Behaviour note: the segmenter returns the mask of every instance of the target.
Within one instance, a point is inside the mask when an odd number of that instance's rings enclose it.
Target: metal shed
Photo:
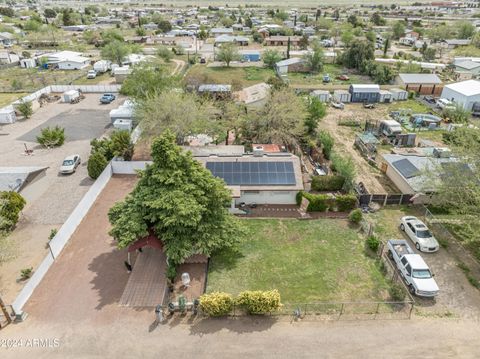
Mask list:
[[[393,101],[392,97],[392,93],[390,91],[384,90],[380,90],[380,93],[379,102],[384,103],[389,103]]]
[[[405,90],[397,88],[395,88],[389,90],[392,95],[392,99],[396,101],[408,100],[408,92]]]
[[[351,97],[351,102],[366,102],[371,103],[378,102],[380,97],[380,89],[379,85],[373,84],[351,84],[349,90]]]
[[[331,96],[329,91],[323,90],[313,90],[310,95],[317,98],[322,102],[327,102],[330,100]]]
[[[334,90],[333,97],[336,101],[344,103],[347,103],[351,101],[351,95],[349,91],[345,90]]]
[[[15,110],[13,107],[14,106],[10,106],[0,109],[0,124],[6,124],[13,123],[16,121],[16,117]]]

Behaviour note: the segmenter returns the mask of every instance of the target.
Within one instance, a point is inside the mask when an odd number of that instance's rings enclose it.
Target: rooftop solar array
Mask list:
[[[206,168],[210,170],[214,176],[221,178],[225,181],[227,185],[242,185],[246,186],[263,185],[296,185],[296,180],[292,162],[206,162]]]
[[[407,159],[402,159],[392,163],[392,164],[402,175],[403,176],[408,179],[419,175],[420,173],[419,169],[415,166]]]

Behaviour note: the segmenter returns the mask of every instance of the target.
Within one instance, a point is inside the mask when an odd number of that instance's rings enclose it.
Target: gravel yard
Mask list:
[[[25,187],[24,193],[27,203],[16,229],[9,235],[8,239],[12,246],[15,258],[1,265],[0,282],[0,291],[9,304],[24,284],[16,281],[21,269],[31,267],[35,268],[43,258],[47,250],[46,244],[51,229],[60,227],[88,190],[93,181],[88,177],[86,164],[90,151],[90,140],[101,136],[111,129],[108,112],[122,103],[121,98],[108,105],[99,105],[100,94],[86,94],[86,98],[77,104],[51,103],[37,110],[30,119],[3,126],[0,130],[0,165],[5,167],[34,166],[47,167],[45,176],[32,185]],[[67,139],[64,145],[58,148],[50,149],[43,148],[36,143],[36,136],[42,127],[58,125],[65,128]],[[59,175],[58,169],[63,159],[70,154],[79,154],[83,162],[73,175]],[[24,155],[25,146],[34,150],[33,155],[29,156]]]

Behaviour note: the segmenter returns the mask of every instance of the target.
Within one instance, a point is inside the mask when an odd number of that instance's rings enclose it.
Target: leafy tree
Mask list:
[[[201,28],[197,35],[198,39],[203,40],[207,39],[208,37],[208,32],[203,28]]]
[[[343,189],[348,192],[353,190],[354,185],[354,181],[356,174],[355,164],[350,156],[344,154],[340,154],[333,152],[331,156],[332,165],[332,169],[341,176],[345,178],[344,186]]]
[[[30,118],[33,113],[33,110],[31,101],[21,101],[17,106],[17,110],[21,113],[24,118],[26,119]]]
[[[456,23],[456,26],[458,30],[458,38],[463,39],[468,39],[472,37],[475,34],[476,30],[475,26],[470,22],[468,21],[461,21]]]
[[[119,31],[115,29],[110,29],[101,33],[101,37],[105,45],[109,44],[111,42],[117,41],[122,43],[125,41],[123,36],[120,31]]]
[[[164,46],[160,46],[157,51],[157,55],[161,58],[166,62],[170,62],[173,57],[173,55],[172,51],[168,48]]]
[[[375,63],[374,61],[369,61],[366,66],[366,73],[378,84],[386,84],[393,80],[395,76],[395,74],[391,67],[387,65]]]
[[[44,14],[45,18],[49,19],[56,18],[57,14],[57,13],[54,9],[50,8],[46,8],[44,11]]]
[[[376,36],[375,32],[374,32],[370,30],[371,31],[368,31],[365,35],[365,36],[367,39],[369,41],[373,43],[377,42],[376,41]]]
[[[240,222],[228,213],[227,208],[231,202],[231,194],[222,180],[216,178],[187,152],[182,151],[175,143],[175,135],[168,130],[153,142],[152,149],[153,164],[147,167],[141,174],[140,179],[133,192],[129,194],[125,200],[114,205],[109,212],[109,219],[113,227],[110,233],[117,241],[120,248],[124,248],[148,234],[151,228],[162,242],[170,265],[182,264],[185,259],[194,254],[203,254],[209,256],[215,251],[233,247],[240,239],[244,232]]]
[[[303,127],[300,119],[304,119],[307,114],[305,103],[290,90],[287,87],[273,92],[262,110],[247,123],[245,130],[252,139],[253,142],[260,143],[273,143],[296,146],[298,142],[298,138],[303,134]]]
[[[436,53],[436,49],[431,47],[427,47],[423,49],[422,48],[421,54],[422,52],[422,56],[425,61],[433,61],[435,58]]]
[[[322,152],[325,158],[325,159],[329,160],[331,157],[332,152],[334,144],[334,138],[328,132],[323,130],[324,131],[320,131],[318,138],[318,142],[321,146],[322,148]]]
[[[428,31],[428,35],[431,40],[436,43],[437,42],[452,38],[455,34],[455,30],[450,26],[444,24],[440,24],[440,25],[433,27]]]
[[[251,29],[253,28],[253,24],[251,19],[252,18],[248,17],[245,19],[245,23],[244,25],[249,28]]]
[[[225,129],[220,121],[215,120],[216,114],[212,105],[208,100],[198,98],[192,94],[169,91],[164,93],[155,93],[140,101],[135,111],[135,115],[139,120],[144,136],[149,137],[154,137],[168,130],[175,134],[179,144],[183,144],[186,136],[202,133],[208,134],[215,138],[225,134]]]
[[[102,43],[102,37],[99,32],[91,30],[87,30],[85,31],[84,31],[82,36],[83,36],[84,41],[88,44],[98,46]]]
[[[62,10],[62,21],[64,26],[70,26],[75,25],[75,20],[73,14],[73,9],[70,8],[66,8]]]
[[[58,126],[52,127],[46,127],[41,130],[41,134],[37,138],[37,142],[43,146],[48,148],[55,147],[59,147],[63,145],[65,141],[65,137],[64,128]]]
[[[366,65],[369,61],[374,59],[374,50],[373,46],[370,42],[366,41],[357,41],[353,42],[341,56],[340,60],[346,67],[350,68],[354,68],[358,70],[363,71]]]
[[[35,32],[39,31],[42,26],[42,24],[41,23],[34,20],[28,20],[24,25],[24,30],[28,31]]]
[[[6,7],[0,7],[0,15],[1,15],[12,18],[15,17],[15,12],[12,8]]]
[[[175,79],[171,77],[164,66],[156,66],[153,64],[145,63],[134,66],[132,72],[124,81],[120,90],[121,94],[137,99],[142,100],[173,87],[175,83]]]
[[[137,27],[135,31],[137,36],[145,36],[146,34],[146,30],[142,27]]]
[[[172,26],[170,22],[165,20],[162,20],[157,23],[157,25],[158,27],[161,32],[166,33],[172,30]]]
[[[404,36],[405,32],[405,26],[404,21],[396,21],[393,26],[392,29],[393,33],[393,37],[396,39],[398,39],[403,36]]]
[[[240,57],[237,47],[231,44],[223,44],[217,54],[217,59],[221,61],[226,63],[226,66],[229,67],[231,62],[239,59]]]
[[[26,203],[25,199],[21,195],[16,192],[12,191],[2,191],[0,194],[0,233],[10,231],[14,228],[17,223],[19,219],[19,215]]]
[[[354,27],[358,26],[359,24],[358,19],[356,15],[353,14],[351,15],[347,18],[347,22],[349,23]]]
[[[467,124],[470,119],[471,115],[471,111],[464,109],[464,107],[460,105],[456,105],[455,107],[451,108],[445,108],[443,111],[443,117],[449,120],[450,122],[458,124]]]
[[[271,86],[272,91],[277,91],[285,88],[288,87],[288,84],[283,81],[283,80],[276,76],[272,76],[267,79],[266,83]]]
[[[307,35],[303,35],[299,41],[299,48],[302,50],[306,50],[308,48],[309,42],[308,37]]]
[[[104,155],[99,151],[92,153],[89,158],[87,164],[87,169],[89,177],[93,179],[97,179],[103,171],[108,164],[108,162]]]
[[[378,12],[374,12],[376,13],[373,13],[370,20],[374,25],[379,26],[383,26],[386,24],[386,20],[382,17],[381,16]]]
[[[275,50],[269,50],[271,49],[267,50],[263,53],[263,61],[266,66],[270,68],[274,68],[276,63],[282,60],[282,57],[279,51]]]
[[[282,21],[286,21],[289,17],[289,15],[284,11],[279,11],[275,13],[275,18],[276,18]]]
[[[305,128],[308,135],[315,135],[319,120],[326,115],[326,108],[325,104],[321,102],[318,98],[314,97],[310,97],[308,100],[307,110],[308,114],[305,118],[304,123]]]
[[[117,64],[121,66],[123,61],[125,57],[131,53],[131,47],[123,42],[116,40],[111,42],[110,42],[102,48],[101,52],[101,56],[105,59],[109,60],[113,63]]]

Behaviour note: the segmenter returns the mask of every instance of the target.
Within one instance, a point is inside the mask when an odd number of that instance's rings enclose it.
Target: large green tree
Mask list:
[[[354,41],[341,56],[341,60],[344,65],[349,68],[353,68],[364,72],[366,66],[369,61],[374,59],[374,48],[371,42],[367,41]]]
[[[217,59],[220,61],[225,62],[226,66],[229,67],[231,62],[240,59],[240,56],[238,50],[236,46],[232,44],[223,44],[220,49],[217,53]]]
[[[123,61],[125,57],[131,53],[131,47],[126,44],[122,42],[118,41],[114,41],[107,44],[101,51],[102,58],[109,60],[112,62],[121,66]]]
[[[266,66],[270,68],[274,68],[276,63],[282,60],[282,56],[279,51],[275,50],[266,50],[263,54],[263,61]]]
[[[311,73],[317,73],[323,69],[324,58],[324,54],[323,50],[319,44],[318,43],[314,43],[312,47],[312,51],[309,51],[306,55],[305,53],[304,58],[309,69]]]
[[[175,143],[175,135],[167,131],[153,142],[152,147],[153,164],[149,166],[141,173],[139,182],[125,200],[116,204],[109,210],[109,219],[113,226],[110,234],[117,240],[119,248],[123,248],[148,234],[151,228],[162,242],[170,264],[174,265],[183,263],[185,259],[194,254],[211,255],[214,251],[235,245],[243,235],[241,223],[228,212],[227,208],[231,201],[231,194],[222,180],[216,178],[187,152],[182,151]]]

